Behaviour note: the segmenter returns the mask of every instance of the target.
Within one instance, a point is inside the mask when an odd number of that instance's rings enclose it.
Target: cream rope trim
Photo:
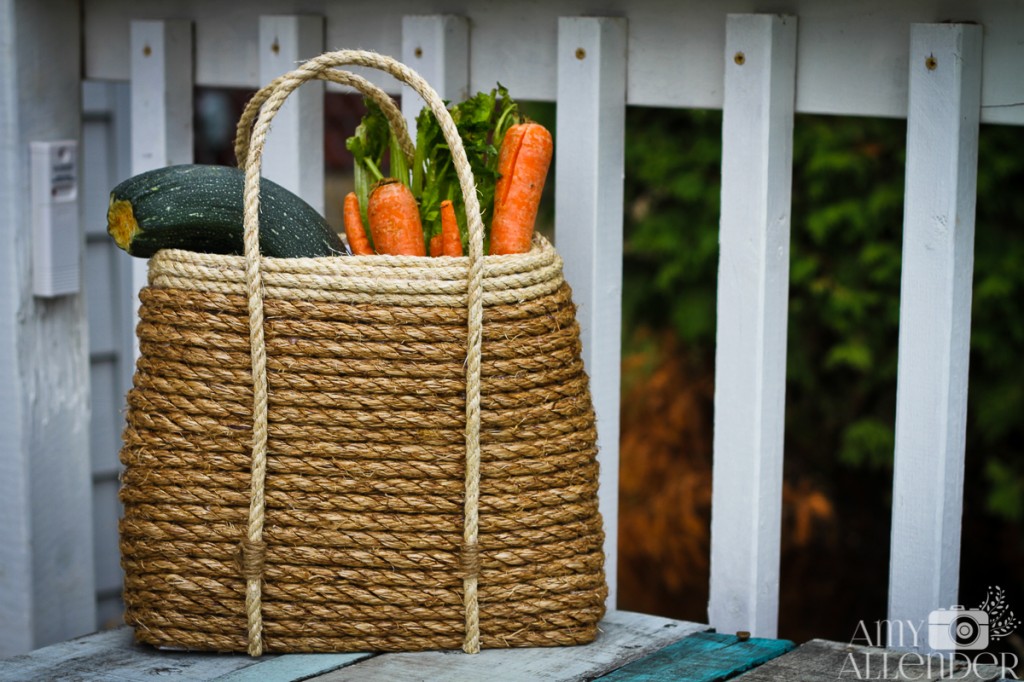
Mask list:
[[[466,307],[465,279],[432,281],[365,277],[327,277],[319,275],[299,275],[263,272],[264,291],[275,290],[274,298],[345,302],[364,299],[361,294],[377,295],[379,304],[409,304],[410,300],[425,296],[436,305]],[[171,286],[163,283],[171,280],[182,282],[183,286],[174,286],[186,289],[245,292],[244,271],[226,271],[222,268],[194,265],[171,260],[164,260],[150,268],[150,284],[160,286]],[[558,286],[562,279],[560,265],[554,263],[530,272],[483,279],[483,292],[485,305],[493,305],[496,301],[527,300]]]
[[[305,258],[283,258],[263,257],[262,272],[267,273],[317,274],[332,277],[363,276],[377,278],[412,280],[455,280],[465,282],[468,275],[468,257],[453,258],[449,257],[429,258],[409,256],[371,255],[364,256]],[[533,251],[525,254],[488,256],[484,259],[483,274],[485,278],[501,277],[512,274],[530,272],[554,263],[562,267],[562,260],[551,244],[542,236],[537,234]],[[243,271],[245,260],[243,256],[209,254],[185,250],[160,249],[149,262],[162,262],[167,260],[207,267]]]
[[[445,257],[429,258],[410,256],[376,255],[365,256],[305,258],[265,258],[266,272],[306,272],[336,275],[351,274],[368,274],[374,277],[403,277],[409,279],[450,279],[466,280],[469,266],[469,257]],[[523,254],[486,256],[482,265],[484,277],[496,277],[519,273],[529,272],[557,262],[560,268],[563,262],[556,250],[542,235],[536,233],[534,246],[530,252]],[[204,256],[209,255],[183,250],[181,253]],[[228,256],[236,259],[240,256]]]
[[[314,289],[304,290],[268,286],[264,285],[264,298],[276,300],[302,300],[321,303],[380,304],[381,296],[371,293],[349,292],[322,292]],[[188,277],[169,275],[160,275],[149,279],[152,287],[181,289],[230,295],[248,295],[246,284],[218,281],[205,281],[197,282]],[[483,293],[483,302],[486,307],[528,302],[552,293],[560,287],[563,280],[559,278],[542,281],[534,285],[514,290],[499,290]],[[469,296],[457,296],[422,294],[405,296],[395,295],[389,297],[389,304],[400,306],[454,307],[467,308]]]

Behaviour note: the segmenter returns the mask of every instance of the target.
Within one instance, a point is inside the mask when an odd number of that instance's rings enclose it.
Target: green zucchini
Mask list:
[[[175,165],[139,174],[117,185],[111,192],[108,213],[108,232],[120,248],[133,256],[150,257],[159,249],[174,248],[207,253],[239,255],[243,253],[243,200],[244,172],[236,168],[212,165]],[[262,255],[276,257],[314,257],[347,254],[347,248],[338,235],[318,212],[296,195],[271,181],[260,178],[260,247]]]

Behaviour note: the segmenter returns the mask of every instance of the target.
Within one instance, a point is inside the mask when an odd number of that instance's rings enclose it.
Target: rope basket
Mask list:
[[[369,52],[345,51],[324,54],[263,88],[239,123],[238,156],[246,171],[244,257],[163,250],[149,261],[149,285],[140,293],[139,358],[124,431],[121,542],[126,619],[142,642],[162,647],[269,653],[409,650],[571,645],[593,641],[604,610],[603,531],[597,504],[596,430],[574,308],[557,251],[539,235],[530,254],[483,257],[480,211],[461,142],[442,101],[419,76],[394,60]],[[335,68],[346,64],[379,68],[413,87],[435,112],[458,167],[471,232],[467,258],[374,256],[292,259],[261,258],[258,245],[259,177],[263,143],[273,115],[291,91],[312,77],[346,82],[375,98],[368,82]]]

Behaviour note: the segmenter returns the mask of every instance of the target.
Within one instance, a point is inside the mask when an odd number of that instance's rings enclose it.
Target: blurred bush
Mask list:
[[[784,561],[798,534],[808,544],[807,517],[825,520],[817,543],[836,561],[876,575],[873,602],[883,619],[895,412],[906,121],[799,115],[795,126],[786,413],[786,495]],[[693,413],[702,421],[704,436],[694,435],[694,421],[668,416],[681,424],[676,468],[708,470],[714,356],[721,148],[721,112],[631,108],[627,116],[624,282],[623,520],[659,496],[652,489],[647,500],[624,486],[631,479],[657,481],[672,477],[664,465],[666,434],[647,425],[660,418],[656,406],[674,403],[658,391],[679,391],[705,400]],[[964,558],[970,562],[975,538],[1002,538],[995,557],[1024,558],[1024,455],[1024,191],[1024,136],[1020,128],[983,126],[980,141],[965,493]],[[663,501],[665,512],[692,516],[690,507],[707,517],[707,499],[690,493]],[[623,580],[630,580],[638,549],[623,538]],[[855,598],[848,608],[862,611],[853,621],[871,616]],[[677,380],[665,380],[666,357],[670,357]],[[980,573],[967,566],[962,583]]]
[[[812,458],[819,472],[825,450],[835,466],[889,470],[892,464],[899,306],[904,169],[905,121],[801,115],[795,129],[787,384],[787,458]],[[691,356],[709,368],[713,365],[721,150],[721,112],[631,108],[628,118],[624,308],[625,348],[634,350],[649,337],[645,329],[672,329]],[[987,506],[992,513],[1017,521],[1024,517],[1024,232],[1024,138],[1019,128],[983,126],[979,166],[968,439],[969,457],[984,460]]]

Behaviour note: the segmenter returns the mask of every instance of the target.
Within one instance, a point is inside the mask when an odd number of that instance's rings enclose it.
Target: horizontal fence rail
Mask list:
[[[867,5],[854,1],[790,0],[785,11],[800,20],[800,48],[797,55],[795,111],[904,118],[907,112],[908,31],[911,24],[956,19],[985,26],[982,66],[982,122],[1024,124],[1024,79],[1020,79],[1018,65],[1024,62],[1019,3],[985,0],[951,9],[937,0],[911,0]],[[607,14],[628,19],[627,104],[693,108],[722,108],[725,64],[723,59],[726,13],[721,4],[702,0],[609,0],[601,5]],[[191,2],[172,14],[164,0],[84,0],[84,74],[91,79],[128,80],[128,47],[125,40],[131,20],[186,16],[196,25],[195,81],[202,86],[257,87],[260,83],[257,39],[260,16],[292,12],[295,4],[274,0],[255,0],[236,6],[229,3]],[[552,100],[557,96],[557,40],[559,18],[581,13],[577,0],[551,0],[533,5],[527,14],[517,5],[499,3],[467,4],[465,16],[473,30],[468,65],[472,91],[491,89],[498,80],[521,99]],[[326,48],[360,47],[395,56],[402,56],[404,16],[437,14],[449,7],[435,0],[420,2],[403,1],[371,4],[351,2],[311,3],[324,18]],[[374,82],[399,91],[390,80],[368,73]]]

